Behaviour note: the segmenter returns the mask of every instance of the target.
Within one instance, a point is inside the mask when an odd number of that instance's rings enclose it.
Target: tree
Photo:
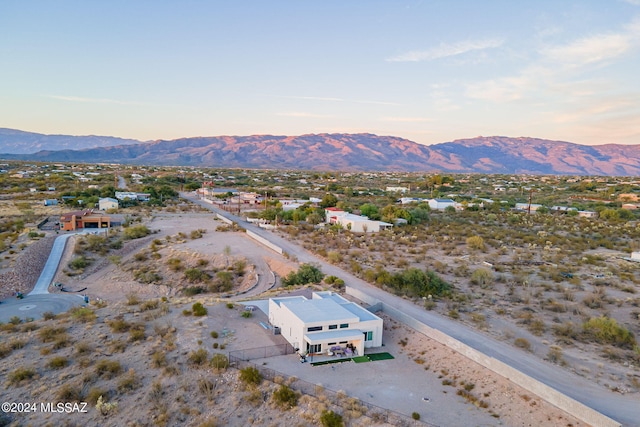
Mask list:
[[[366,203],[362,205],[361,204],[360,209],[361,215],[365,216],[372,220],[379,220],[380,216],[378,208],[376,205],[370,203]]]
[[[319,205],[321,208],[334,207],[337,205],[338,201],[337,197],[331,193],[327,193],[323,198],[320,203]]]

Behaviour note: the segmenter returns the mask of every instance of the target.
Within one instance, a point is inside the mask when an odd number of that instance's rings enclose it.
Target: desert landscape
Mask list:
[[[395,359],[361,364],[348,363],[316,367],[298,362],[296,355],[282,356],[252,362],[280,373],[273,382],[264,380],[257,386],[243,384],[238,370],[224,365],[228,352],[285,343],[259,325],[268,319],[260,310],[245,318],[242,302],[293,292],[311,292],[311,288],[258,290],[225,297],[208,293],[186,297],[177,291],[188,284],[173,278],[168,259],[208,259],[207,265],[231,265],[239,260],[245,261],[246,274],[234,283],[232,294],[247,291],[256,280],[255,271],[266,266],[280,277],[295,269],[297,265],[250,240],[240,232],[226,231],[211,215],[195,212],[163,213],[146,219],[151,235],[125,243],[118,262],[98,262],[81,274],[68,277],[61,269],[55,279],[71,289],[85,287],[92,304],[40,320],[3,323],[1,380],[5,386],[4,400],[49,402],[54,401],[89,402],[89,413],[72,414],[5,414],[3,422],[9,425],[179,425],[321,425],[320,416],[330,410],[342,415],[347,425],[384,425],[384,419],[357,405],[359,401],[403,414],[406,425],[417,423],[412,416],[432,425],[495,425],[534,426],[538,425],[577,426],[579,421],[439,344],[386,317],[382,349],[392,354]],[[144,251],[161,254],[155,262],[165,284],[143,284],[133,279],[128,263],[141,262]],[[299,395],[296,406],[284,411],[273,395],[282,383],[296,391],[296,380],[318,385],[317,396]],[[193,305],[199,302],[206,308],[207,315],[194,316]],[[73,257],[74,244],[69,244],[63,265]],[[193,230],[203,230],[201,237],[189,238]],[[100,409],[95,409],[101,395]]]

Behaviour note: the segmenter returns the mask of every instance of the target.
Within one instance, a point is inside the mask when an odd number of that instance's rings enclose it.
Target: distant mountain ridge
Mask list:
[[[640,176],[640,145],[612,145],[586,146],[568,142],[522,137],[515,138],[501,136],[479,137],[426,146],[398,137],[367,134],[311,134],[296,136],[279,136],[269,135],[198,137],[144,142],[108,137],[66,137],[60,134],[52,136],[0,129],[0,154],[1,158],[42,161],[163,165],[211,167],[364,171],[383,171],[485,173],[511,173]],[[87,148],[59,148],[64,141]]]
[[[44,150],[78,150],[86,148],[104,147],[118,145],[138,144],[142,141],[106,136],[96,136],[92,135],[86,136],[50,135],[28,132],[5,128],[0,128],[0,153],[15,154],[26,154],[33,153]]]

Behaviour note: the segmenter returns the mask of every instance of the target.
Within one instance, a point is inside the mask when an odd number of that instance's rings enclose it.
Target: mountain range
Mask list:
[[[640,176],[640,145],[620,145],[612,144],[588,146],[567,142],[524,137],[515,138],[500,136],[468,138],[427,146],[398,137],[367,134],[310,134],[298,136],[277,136],[269,135],[198,137],[151,141],[146,142],[112,137],[87,136],[46,135],[0,128],[0,158],[39,161],[162,165],[241,168],[364,171],[507,173]]]

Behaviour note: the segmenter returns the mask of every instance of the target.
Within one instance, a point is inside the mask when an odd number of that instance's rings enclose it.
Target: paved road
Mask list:
[[[553,364],[541,360],[527,352],[523,351],[436,313],[427,311],[411,302],[385,292],[356,277],[348,272],[326,262],[309,253],[305,249],[270,232],[254,225],[237,216],[218,209],[210,204],[200,201],[192,194],[183,193],[182,197],[199,204],[236,222],[242,227],[252,231],[280,247],[289,254],[295,254],[300,262],[319,264],[325,274],[338,276],[344,280],[348,285],[365,292],[391,306],[408,314],[427,325],[444,333],[483,353],[488,356],[493,357],[578,401],[627,426],[640,426],[640,399],[637,394],[622,395],[613,393],[606,388],[585,379]]]
[[[33,290],[22,299],[13,298],[4,300],[0,304],[0,322],[6,322],[15,316],[24,320],[29,318],[36,319],[41,318],[43,313],[48,312],[58,313],[67,311],[74,306],[84,304],[84,299],[82,295],[72,294],[49,294],[48,289],[49,285],[52,283],[63,255],[68,238],[76,234],[98,233],[104,230],[84,230],[80,232],[66,234],[58,236],[55,241],[47,261],[35,285]]]

